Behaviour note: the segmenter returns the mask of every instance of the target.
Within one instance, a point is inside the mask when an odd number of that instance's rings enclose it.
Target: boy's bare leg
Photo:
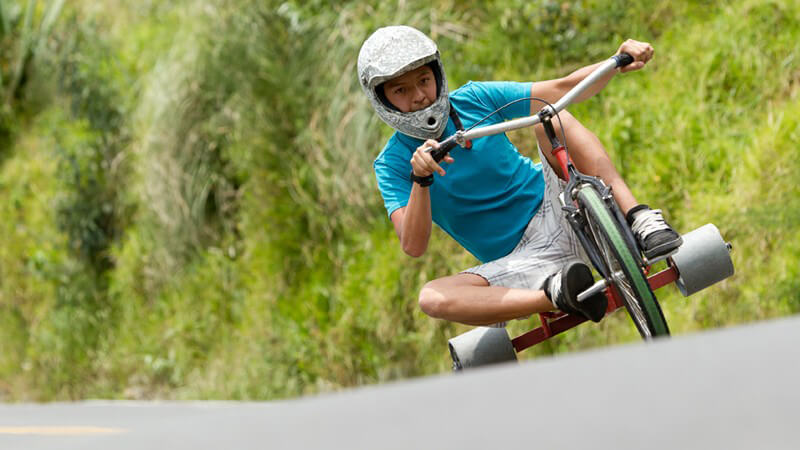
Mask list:
[[[617,171],[599,139],[567,111],[562,111],[559,115],[566,132],[569,154],[577,168],[583,173],[601,178],[606,185],[612,186],[613,195],[623,214],[638,204],[630,190]],[[552,153],[552,148],[541,125],[537,125],[535,129],[538,142],[542,152],[556,173],[563,179],[564,177],[557,159]],[[558,120],[554,118],[552,122],[560,142],[562,139]]]
[[[476,274],[461,273],[427,282],[420,293],[419,302],[421,310],[432,317],[473,325],[488,325],[555,309],[543,290],[515,289],[489,285],[486,279]]]

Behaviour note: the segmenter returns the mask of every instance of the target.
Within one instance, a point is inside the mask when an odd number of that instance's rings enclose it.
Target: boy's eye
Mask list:
[[[394,93],[400,95],[398,94],[403,94],[405,92],[405,88],[401,87],[394,89]]]

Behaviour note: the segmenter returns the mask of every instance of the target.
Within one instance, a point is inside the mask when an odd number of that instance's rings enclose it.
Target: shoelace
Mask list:
[[[636,217],[632,226],[634,233],[643,238],[654,232],[669,229],[669,227],[663,218],[660,208],[640,213]]]

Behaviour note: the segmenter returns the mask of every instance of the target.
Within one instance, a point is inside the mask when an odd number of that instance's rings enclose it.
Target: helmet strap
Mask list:
[[[464,128],[455,108],[450,101],[449,116],[453,121],[456,127],[457,131],[463,131]],[[464,148],[468,150],[472,148],[471,140],[467,140],[465,143]],[[437,141],[440,141],[444,140],[444,132]]]

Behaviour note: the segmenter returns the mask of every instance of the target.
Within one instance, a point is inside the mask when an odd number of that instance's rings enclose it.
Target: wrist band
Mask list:
[[[429,186],[433,183],[434,179],[433,174],[423,177],[416,176],[412,169],[409,179],[413,182],[418,183],[421,187],[425,187]]]

